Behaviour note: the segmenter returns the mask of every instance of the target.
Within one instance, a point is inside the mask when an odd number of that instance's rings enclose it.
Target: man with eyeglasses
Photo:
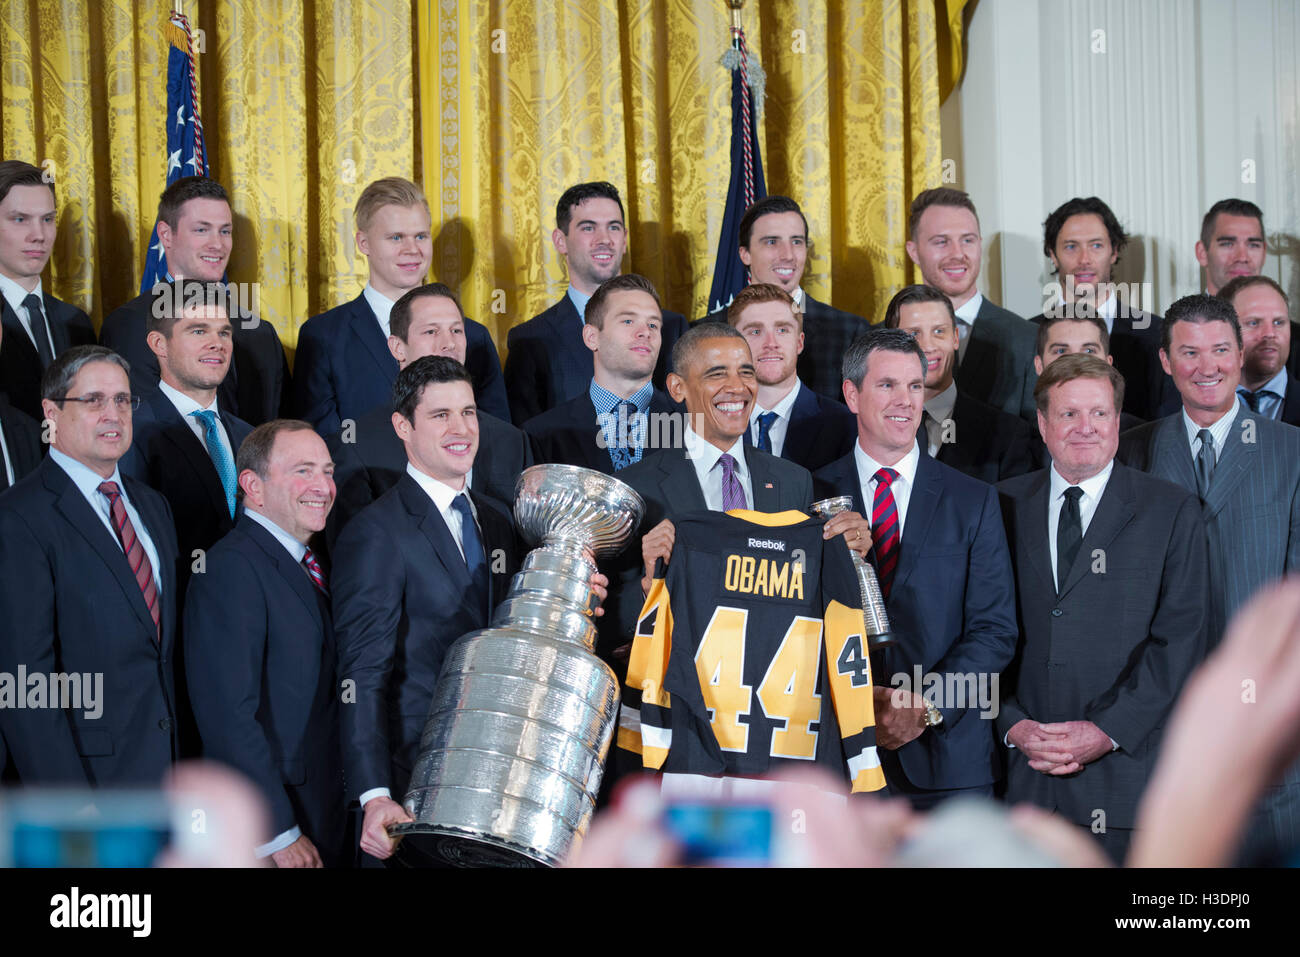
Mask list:
[[[118,471],[118,462],[132,444],[132,413],[140,401],[129,392],[128,363],[106,347],[78,346],[61,355],[47,368],[42,383],[42,410],[50,431],[51,451],[39,467],[0,498],[0,673],[15,676],[24,707],[0,707],[0,729],[21,783],[101,787],[155,786],[175,757],[174,665],[177,545],[169,506],[161,495]]]

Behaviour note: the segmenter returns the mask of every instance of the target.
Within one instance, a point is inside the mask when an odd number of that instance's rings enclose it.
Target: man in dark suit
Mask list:
[[[1219,642],[1230,618],[1259,590],[1300,568],[1300,431],[1249,410],[1237,396],[1243,358],[1237,316],[1224,294],[1231,292],[1231,282],[1218,297],[1196,295],[1177,300],[1166,313],[1162,358],[1182,399],[1181,411],[1126,434],[1121,443],[1120,460],[1183,488],[1199,498],[1209,541],[1210,589],[1208,639],[1211,647]],[[1248,853],[1274,858],[1300,845],[1300,765],[1294,767],[1267,792],[1252,828]],[[1271,292],[1268,286],[1251,287]]]
[[[674,413],[675,405],[666,394],[653,387],[652,376],[659,359],[662,341],[662,312],[657,292],[648,280],[636,274],[622,274],[601,284],[588,302],[582,337],[592,356],[593,374],[586,392],[531,419],[524,427],[539,462],[570,464],[613,474],[641,460],[648,432],[656,418]]]
[[[50,676],[51,699],[23,708],[0,708],[0,726],[18,777],[24,785],[156,787],[175,757],[173,659],[176,613],[176,543],[167,501],[148,487],[120,474],[116,464],[131,443],[132,400],[125,361],[98,345],[73,347],[52,362],[43,379],[43,411],[52,431],[52,449],[39,467],[0,498],[0,673]],[[82,694],[72,693],[78,678]]]
[[[991,795],[998,773],[992,724],[988,719],[996,713],[996,677],[1011,660],[1015,648],[1014,594],[1010,560],[993,489],[922,454],[916,437],[921,421],[927,360],[915,338],[899,330],[878,327],[859,340],[844,357],[845,396],[858,422],[858,440],[851,453],[817,473],[817,495],[851,495],[857,510],[872,515],[872,556],[897,645],[876,656],[876,713],[877,740],[887,783],[921,810],[958,794]],[[952,690],[934,694],[933,686]]]
[[[1177,395],[1159,363],[1161,317],[1145,312],[1120,296],[1110,276],[1129,238],[1113,212],[1099,197],[1075,198],[1054,210],[1044,223],[1044,249],[1058,278],[1052,300],[1046,303],[1044,313],[1030,320],[1038,324],[1048,314],[1054,317],[1099,318],[1107,325],[1112,363],[1125,379],[1124,411],[1144,420],[1156,418],[1171,401],[1176,407]]]
[[[1232,306],[1240,325],[1243,359],[1237,393],[1249,408],[1263,417],[1293,425],[1300,425],[1300,381],[1290,374],[1286,365],[1292,342],[1292,324],[1289,318],[1289,301],[1281,287],[1271,278],[1259,274],[1234,278],[1219,290],[1218,296]]]
[[[43,453],[39,425],[34,419],[12,406],[5,392],[0,388],[0,492],[4,491],[37,467]],[[3,348],[4,329],[0,325],[0,351]]]
[[[361,416],[353,425],[334,434],[326,441],[334,458],[338,498],[325,530],[330,547],[351,518],[395,485],[407,471],[407,452],[393,425],[394,413],[391,396],[384,403]],[[434,283],[412,289],[398,300],[391,313],[388,346],[400,370],[423,356],[443,355],[464,365],[467,351],[463,315],[454,293],[444,284]],[[471,489],[494,499],[509,512],[513,509],[515,485],[523,470],[533,464],[533,454],[524,432],[479,408],[477,417],[480,443],[468,480]]]
[[[966,396],[1036,424],[1033,394],[1036,375],[1032,367],[1034,328],[1021,317],[996,305],[978,291],[977,282],[981,266],[982,240],[977,212],[967,192],[944,186],[921,192],[911,203],[907,253],[921,271],[925,284],[943,292],[951,301],[958,326],[959,349],[955,375],[957,383]]]
[[[855,420],[842,402],[829,399],[803,385],[797,373],[798,359],[804,348],[803,317],[786,291],[770,283],[754,282],[737,293],[727,311],[727,323],[741,332],[749,343],[756,370],[757,394],[746,436],[747,443],[813,471],[846,454],[852,446],[856,432]]]
[[[804,345],[797,364],[798,376],[804,385],[826,398],[843,402],[840,373],[842,357],[854,340],[869,328],[869,323],[861,317],[815,300],[800,286],[807,262],[809,234],[807,221],[798,204],[789,197],[770,195],[753,204],[743,215],[739,228],[739,256],[747,267],[751,282],[776,285],[789,294],[802,313]]]
[[[901,289],[887,306],[884,327],[901,329],[914,337],[926,358],[925,395],[921,429],[916,435],[924,451],[942,463],[989,484],[1034,470],[1037,464],[1033,435],[1025,421],[968,395],[954,383],[954,368],[959,348],[959,328],[949,297],[931,286],[915,285]]]
[[[334,497],[332,466],[326,445],[305,421],[277,420],[258,427],[240,448],[238,463],[244,510],[235,528],[211,549],[205,573],[194,578],[185,605],[186,670],[206,756],[237,768],[257,786],[269,805],[272,838],[256,849],[257,857],[270,857],[278,867],[340,866],[347,858],[346,816],[339,739],[334,635],[325,572],[307,544],[311,534],[321,531]]]
[[[238,484],[235,464],[239,446],[253,428],[221,405],[217,393],[231,362],[233,333],[221,284],[184,281],[157,287],[156,306],[150,308],[147,343],[160,369],[160,379],[143,395],[134,422],[134,439],[121,464],[122,472],[164,494],[174,518],[181,558],[180,575],[181,602],[193,568],[202,568],[203,553],[234,527]]]
[[[1209,583],[1205,528],[1197,499],[1180,488],[1114,462],[1125,383],[1114,367],[1091,355],[1066,355],[1054,361],[1040,376],[1036,391],[1041,431],[1052,460],[1051,468],[1001,483],[1002,508],[1015,565],[1021,644],[1004,686],[997,731],[1008,748],[1007,800],[1032,802],[1092,831],[1113,860],[1123,861],[1136,819],[1137,805],[1158,755],[1161,732],[1184,681],[1205,654]]]
[[[8,160],[0,162],[0,322],[5,340],[0,351],[0,393],[7,392],[12,406],[38,422],[41,418],[41,377],[52,360],[74,346],[94,343],[94,328],[84,312],[42,290],[41,276],[53,249],[57,229],[54,184],[46,181],[40,169],[25,162]]]
[[[369,281],[357,298],[307,320],[300,329],[295,360],[295,395],[293,403],[297,416],[312,423],[323,437],[343,429],[345,420],[355,420],[387,402],[399,368],[388,347],[391,311],[398,298],[425,283],[432,257],[431,218],[427,200],[418,186],[406,179],[391,177],[374,181],[363,190],[354,209],[357,251],[368,258]],[[476,400],[481,410],[510,422],[499,357],[487,327],[462,316],[465,355],[462,360],[474,378]]]
[[[223,282],[232,249],[233,224],[229,198],[224,188],[214,180],[196,176],[179,178],[161,194],[158,211],[157,239],[165,253],[170,278],[184,278],[207,282]],[[290,379],[285,352],[275,328],[252,313],[254,298],[243,293],[248,284],[232,284],[229,309],[233,330],[233,354],[229,372],[219,388],[222,407],[255,426],[278,416],[289,395]],[[141,396],[154,388],[160,376],[159,364],[148,344],[148,320],[155,296],[148,290],[106,316],[100,332],[99,343],[112,349],[130,361],[132,392]]]
[[[570,285],[559,301],[545,311],[508,331],[505,373],[513,423],[522,425],[545,411],[582,395],[588,388],[592,373],[591,356],[582,334],[586,306],[599,285],[619,274],[628,243],[625,216],[618,189],[606,181],[573,185],[562,194],[556,208],[556,227],[551,237],[556,250],[565,258]],[[662,344],[660,358],[652,378],[657,389],[665,385],[668,357],[677,338],[686,330],[686,319],[677,313],[663,309],[660,333]]]
[[[726,511],[742,507],[764,512],[808,509],[812,501],[812,478],[804,468],[746,445],[745,437],[757,388],[753,359],[747,341],[736,329],[720,323],[702,322],[692,326],[674,347],[668,384],[670,397],[686,406],[685,425],[674,434],[650,436],[657,449],[617,475],[640,494],[647,505],[640,529],[640,550],[631,547],[609,563],[611,587],[599,639],[599,652],[613,656],[632,634],[658,559],[671,562],[675,516],[701,510]],[[870,538],[867,523],[858,513],[845,512],[827,521],[825,537],[843,534],[848,545],[865,553]]]
[[[403,368],[394,387],[394,425],[408,453],[407,471],[394,487],[355,517],[338,539],[331,585],[340,680],[353,689],[354,701],[341,708],[347,798],[360,800],[364,816],[360,848],[375,859],[389,858],[395,845],[385,827],[409,819],[401,805],[417,756],[419,742],[445,654],[456,639],[489,623],[491,609],[503,598],[516,562],[516,543],[510,518],[492,500],[466,488],[465,476],[472,467],[480,440],[470,374],[455,359],[428,355]]]

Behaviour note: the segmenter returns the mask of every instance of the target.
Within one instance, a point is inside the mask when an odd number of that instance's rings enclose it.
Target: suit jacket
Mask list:
[[[125,492],[142,519],[159,557],[161,639],[123,550],[58,463],[46,458],[36,470],[0,497],[0,661],[0,671],[16,675],[20,665],[29,675],[58,673],[103,674],[98,718],[86,718],[86,708],[0,708],[0,723],[16,771],[24,785],[156,787],[175,756],[173,657],[176,615],[176,546],[170,511],[163,496],[124,475]]]
[[[43,370],[37,350],[8,301],[0,296],[0,322],[4,326],[0,344],[0,392],[6,392],[13,406],[38,422],[42,420],[40,386]],[[52,296],[43,289],[42,298],[51,336],[51,348],[56,358],[73,346],[95,344],[94,328],[88,316],[81,310]]]
[[[843,403],[842,376],[843,357],[848,347],[871,326],[863,317],[836,309],[813,298],[805,290],[803,316],[804,348],[797,361],[798,376],[804,384],[822,396]]]
[[[1115,367],[1123,375],[1126,384],[1123,411],[1148,422],[1177,408],[1178,395],[1169,376],[1164,372],[1160,359],[1162,317],[1120,304],[1110,332],[1110,353]],[[1045,316],[1041,314],[1029,320],[1039,325]]]
[[[857,435],[857,420],[843,402],[827,398],[803,386],[796,397],[785,436],[780,457],[813,472],[839,458],[851,450]],[[753,445],[753,423],[746,433],[746,445]]]
[[[188,591],[184,612],[187,674],[205,757],[231,765],[255,783],[269,805],[272,836],[298,826],[318,849],[325,864],[342,864],[348,841],[338,727],[338,696],[334,680],[336,651],[329,602],[279,541],[254,520],[243,516],[234,529],[210,549],[205,574],[196,576]]]
[[[1017,315],[992,303],[987,297],[983,297],[962,358],[955,372],[958,387],[974,398],[1036,425],[1036,407],[1033,393],[1037,380],[1034,364],[1037,340],[1037,327]]]
[[[296,416],[312,424],[323,437],[339,431],[343,419],[357,420],[367,412],[391,402],[392,388],[399,370],[374,313],[363,293],[353,300],[307,320],[300,329],[295,361],[295,393],[293,405]],[[467,317],[464,322],[466,341],[466,364],[474,383],[476,401],[483,410],[510,421],[499,360],[487,328]]]
[[[906,675],[910,687],[918,665],[922,674],[984,677],[1001,673],[1011,661],[1015,650],[1014,587],[1010,558],[994,489],[922,454],[919,461],[906,512],[895,576],[886,608],[897,645],[883,652],[884,671],[874,679],[881,686],[900,683],[892,676]],[[905,775],[914,787],[933,790],[986,786],[1000,777],[992,725],[977,700],[966,699],[966,708],[949,699],[941,702],[944,722],[894,752]],[[858,514],[871,515],[862,495],[862,481],[853,452],[816,473],[816,496],[851,495]]]
[[[619,472],[617,477],[641,495],[646,507],[640,527],[623,553],[601,565],[611,584],[603,616],[597,619],[599,651],[604,654],[631,640],[643,602],[640,584],[643,572],[640,545],[641,538],[663,520],[696,511],[707,511],[707,504],[693,465],[681,449],[662,449],[649,454],[638,463]],[[751,448],[745,451],[753,492],[752,509],[763,512],[777,512],[791,509],[807,511],[812,501],[812,478],[801,466]]]
[[[583,322],[566,291],[555,304],[540,314],[513,328],[508,332],[505,378],[513,423],[524,424],[544,412],[586,393],[593,374],[593,356],[582,339]],[[664,389],[673,347],[687,327],[686,319],[678,313],[662,310],[661,343],[657,364],[652,380],[657,389]]]
[[[598,441],[601,431],[595,407],[588,390],[583,393],[544,412],[525,423],[523,428],[531,443],[534,459],[540,463],[560,463],[593,469],[608,475],[615,475],[609,449],[600,447]],[[681,408],[662,391],[655,388],[648,409],[651,416],[680,412]],[[649,444],[654,433],[653,422],[647,424]],[[648,447],[642,454],[650,454]]]
[[[1165,722],[1186,678],[1205,655],[1209,584],[1204,525],[1196,498],[1173,485],[1116,463],[1059,596],[1053,581],[1049,548],[1049,469],[1003,482],[998,487],[1015,567],[1021,639],[1015,663],[1002,680],[1002,706],[996,722],[999,741],[1022,718],[1042,722],[1091,720],[1120,746],[1075,774],[1057,778],[1031,769],[1022,751],[1008,748],[1007,801],[1027,801],[1060,813],[1076,824],[1092,825],[1095,808],[1105,809],[1107,827],[1133,828],[1139,799],[1154,767]]]
[[[959,389],[956,395],[952,415],[954,441],[941,443],[936,457],[938,461],[971,477],[989,484],[1030,472],[1039,467],[1035,441],[1036,433],[1020,418],[977,400]],[[923,442],[929,441],[919,434]]]
[[[180,586],[183,593],[188,584],[195,550],[207,550],[235,526],[230,515],[224,490],[211,457],[172,403],[155,382],[153,389],[143,395],[140,407],[134,415],[132,447],[119,463],[122,472],[148,485],[167,499],[173,517],[180,556]],[[242,441],[252,432],[252,426],[229,411],[218,401],[219,417],[229,439],[235,458]]]
[[[3,392],[0,392],[0,427],[3,431],[9,462],[14,474],[15,483],[34,470],[40,463],[44,450],[40,435],[40,427],[36,421],[10,405]],[[0,467],[0,494],[8,488],[8,482],[3,467]]]
[[[326,538],[331,553],[341,531],[354,516],[390,489],[406,474],[407,456],[405,446],[392,428],[390,408],[384,404],[357,419],[352,442],[344,442],[342,431],[325,440],[335,463],[336,501],[327,521]],[[472,490],[491,498],[512,515],[516,483],[523,470],[534,464],[533,452],[527,438],[521,430],[486,413],[478,415],[479,443],[470,484]]]
[[[373,787],[388,787],[399,804],[410,779],[433,694],[447,651],[459,637],[488,625],[489,609],[474,602],[466,563],[434,502],[409,475],[404,475],[392,489],[355,517],[339,537],[331,583],[340,682],[354,681],[355,703],[340,709],[347,796],[352,800]],[[517,564],[517,551],[511,519],[489,499],[471,491],[491,572],[489,604],[493,609],[504,596]],[[506,562],[498,564],[493,557],[504,553]]]
[[[233,350],[229,371],[218,389],[219,405],[255,427],[287,413],[291,381],[286,355],[275,327],[254,316],[244,317],[232,316]],[[132,393],[142,396],[156,388],[161,374],[157,358],[147,344],[148,322],[153,300],[152,293],[146,292],[110,313],[105,319],[100,332],[99,342],[129,360]]]

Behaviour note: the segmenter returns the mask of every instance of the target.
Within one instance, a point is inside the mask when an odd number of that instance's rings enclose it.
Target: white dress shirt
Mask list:
[[[1243,403],[1239,401],[1232,405],[1231,409],[1208,427],[1214,442],[1214,452],[1216,466],[1221,457],[1239,410]],[[1203,427],[1196,424],[1188,415],[1185,406],[1181,414],[1194,464],[1200,454],[1201,444],[1198,434]]]
[[[898,473],[890,485],[898,517],[898,531],[900,543],[903,537],[911,490],[914,486],[920,455],[919,443],[914,442],[909,452],[897,462],[888,466]],[[861,483],[861,492],[869,521],[871,516],[877,483],[874,477],[877,471],[886,466],[877,462],[864,451],[860,441],[854,445],[854,457]]]
[[[1061,582],[1057,581],[1057,542],[1059,521],[1065,499],[1064,492],[1070,485],[1059,473],[1053,464],[1050,470],[1049,513],[1048,519],[1050,564],[1054,583],[1059,592]],[[1081,531],[1085,536],[1113,469],[1113,459],[1102,471],[1078,484],[1083,493],[1079,500]]]
[[[942,443],[943,424],[952,418],[957,392],[955,382],[951,382],[948,388],[931,399],[924,401],[924,411],[929,413],[930,421],[927,425],[928,452],[931,457],[936,456]]]
[[[468,497],[469,483],[467,478],[464,489],[457,490],[424,473],[408,462],[407,473],[433,501],[449,530],[464,559],[462,521],[459,512],[452,508],[452,502],[463,492],[470,506],[471,512],[477,522],[477,513],[472,500]],[[359,801],[363,809],[367,802],[377,797],[391,797],[390,789],[386,786],[368,789],[360,794]]]
[[[45,311],[42,288],[39,278],[34,289],[29,292],[16,282],[8,277],[0,274],[0,293],[18,318],[32,345],[36,348],[36,340],[32,330],[30,314],[23,304],[28,295],[36,295],[42,302],[42,313],[47,336],[53,351],[54,340]]]
[[[302,563],[307,547],[271,520],[251,507],[245,507],[245,516],[263,527],[286,549],[297,564],[304,568],[304,576],[310,580]],[[267,857],[289,846],[298,840],[302,835],[300,827],[296,824],[255,849],[255,854],[259,859]]]
[[[0,455],[2,455],[5,466],[6,483],[6,489],[13,486],[15,479],[15,474],[13,468],[12,456],[5,439],[3,423],[0,423]]]
[[[761,407],[756,401],[750,422],[752,444],[757,448],[760,433],[759,416],[769,411],[777,413],[777,418],[773,421],[768,433],[771,444],[771,454],[780,457],[784,447],[784,441],[788,431],[793,406],[802,387],[800,380],[796,378],[794,387],[771,410]]]
[[[367,283],[363,290],[363,295],[376,317],[385,340],[390,336],[390,314],[395,302],[377,291],[371,284]]]
[[[964,357],[978,312],[983,302],[982,294],[976,291],[974,295],[959,307],[954,310],[959,329],[958,358],[959,363]]]
[[[111,512],[108,498],[97,489],[105,480],[116,483],[128,517],[150,563],[154,582],[160,601],[162,596],[159,556],[151,537],[151,532],[131,502],[119,471],[116,467],[111,478],[105,479],[85,465],[70,457],[57,449],[51,448],[48,456],[65,471],[76,487],[91,506],[115,544],[121,549],[122,545],[117,532],[111,521]]]
[[[159,387],[161,392],[172,404],[211,458],[213,453],[207,448],[206,435],[206,428],[202,420],[192,414],[197,411],[210,411],[217,414],[217,431],[220,442],[231,462],[235,463],[235,452],[233,448],[224,423],[220,418],[216,395],[208,406],[200,406],[195,400],[160,380]]]
[[[684,442],[688,459],[692,461],[708,510],[723,511],[723,496],[722,487],[723,469],[718,462],[724,451],[701,439],[689,425],[684,431]],[[744,440],[742,435],[727,452],[736,462],[735,472],[744,493],[747,507],[753,510],[754,504],[752,481],[745,456]]]

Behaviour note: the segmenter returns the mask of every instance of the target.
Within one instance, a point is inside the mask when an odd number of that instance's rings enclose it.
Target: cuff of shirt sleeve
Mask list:
[[[379,797],[391,798],[391,793],[388,787],[379,787],[367,790],[360,795],[359,802],[362,808],[372,799]]]
[[[280,834],[268,842],[255,848],[255,856],[259,859],[265,858],[291,845],[302,836],[301,830],[297,825]]]

